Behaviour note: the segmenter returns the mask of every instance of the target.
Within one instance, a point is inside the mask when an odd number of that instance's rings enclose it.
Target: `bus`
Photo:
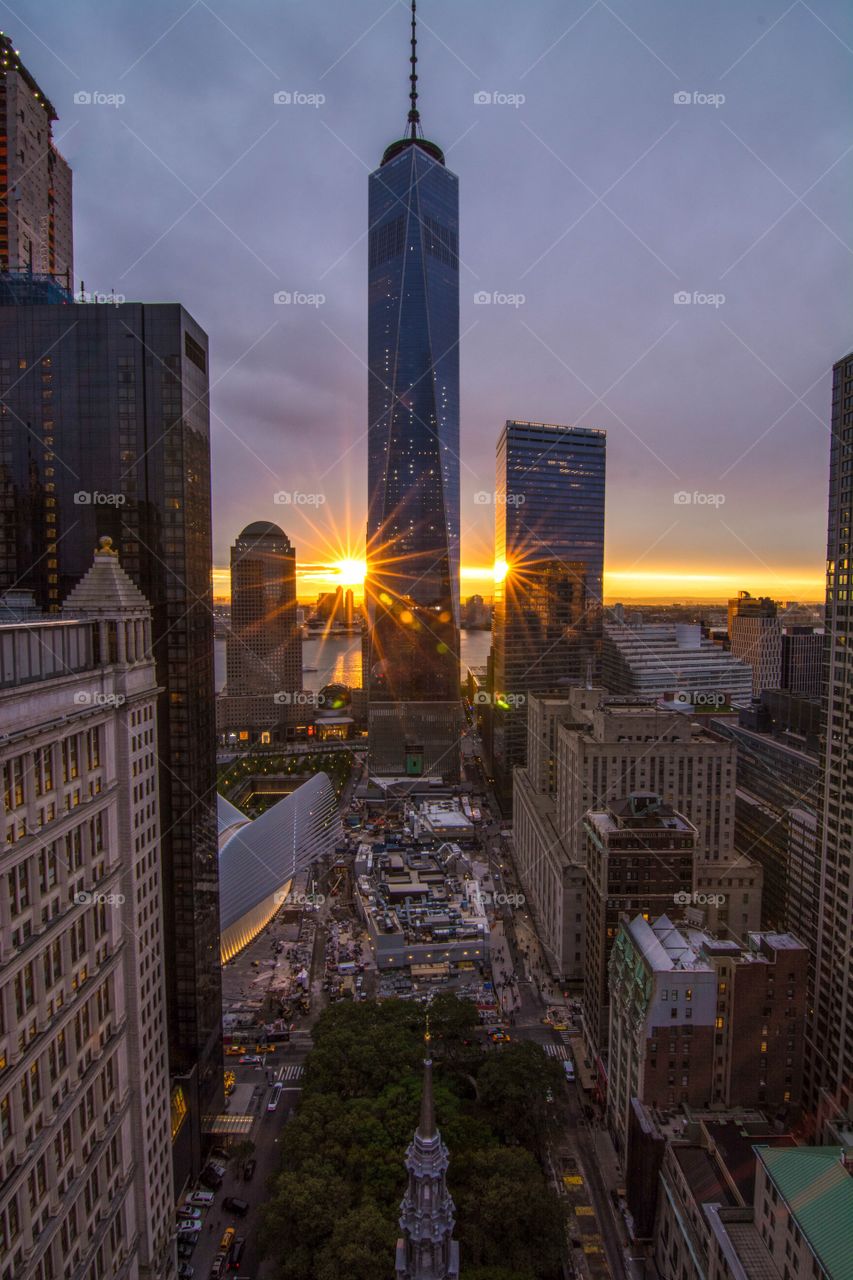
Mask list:
[[[283,1083],[279,1081],[274,1084],[272,1090],[267,1106],[267,1112],[273,1112],[276,1110],[283,1088]]]

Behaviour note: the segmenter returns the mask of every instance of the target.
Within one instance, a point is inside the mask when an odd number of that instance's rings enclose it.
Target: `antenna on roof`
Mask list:
[[[420,117],[417,105],[418,94],[417,89],[417,61],[416,0],[412,0],[411,9],[412,13],[411,24],[411,50],[410,61],[411,65],[410,82],[410,100],[411,104],[408,116],[408,120],[411,139],[416,139],[420,121]]]

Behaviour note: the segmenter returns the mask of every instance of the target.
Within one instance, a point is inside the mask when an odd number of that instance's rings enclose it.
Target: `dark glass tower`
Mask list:
[[[158,716],[165,950],[176,1184],[179,1189],[201,1158],[202,1116],[222,1110],[222,1063],[211,562],[211,514],[207,336],[178,304],[0,306],[0,588],[31,588],[42,608],[53,612],[88,568],[100,535],[110,535],[126,570],[150,602],[159,696]]]
[[[853,1119],[853,880],[850,873],[853,856],[853,597],[851,589],[851,562],[853,554],[853,356],[852,351],[834,365],[831,420],[824,667],[824,708],[826,735],[824,762],[823,833],[817,943],[815,1004],[807,1036],[808,1103],[817,1114],[819,1138],[835,1141]]]
[[[497,564],[490,684],[492,703],[486,713],[486,747],[492,763],[498,797],[505,812],[511,807],[512,769],[526,761],[527,699],[532,695],[556,694],[585,681],[590,663],[595,667],[600,636],[604,538],[604,502],[606,435],[604,431],[547,424],[508,421],[497,446],[495,555]]]
[[[413,4],[412,85],[408,135],[389,146],[369,180],[368,455],[367,596],[369,627],[365,674],[374,726],[396,720],[396,749],[425,745],[411,740],[433,731],[419,731],[415,705],[445,704],[449,723],[459,702],[459,349],[458,178],[447,169],[441,149],[421,136],[417,103]],[[433,705],[429,719],[439,738],[441,715]],[[429,771],[452,772],[451,756]],[[394,749],[388,749],[387,768],[393,768]]]

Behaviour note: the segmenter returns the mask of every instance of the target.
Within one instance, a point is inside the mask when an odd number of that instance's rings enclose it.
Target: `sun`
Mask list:
[[[352,587],[363,585],[366,574],[366,560],[346,558],[333,562],[332,567],[336,572],[336,579],[340,585]]]

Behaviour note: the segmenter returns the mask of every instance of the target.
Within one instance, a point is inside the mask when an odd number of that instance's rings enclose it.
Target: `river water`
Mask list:
[[[331,682],[339,682],[351,687],[361,687],[361,636],[313,637],[303,639],[303,685],[306,690],[318,691]],[[468,667],[485,667],[491,643],[491,631],[463,630],[461,634],[460,655],[461,676]],[[215,676],[217,693],[223,689],[226,681],[226,640],[218,637],[215,641]],[[304,668],[318,668],[312,672]]]

